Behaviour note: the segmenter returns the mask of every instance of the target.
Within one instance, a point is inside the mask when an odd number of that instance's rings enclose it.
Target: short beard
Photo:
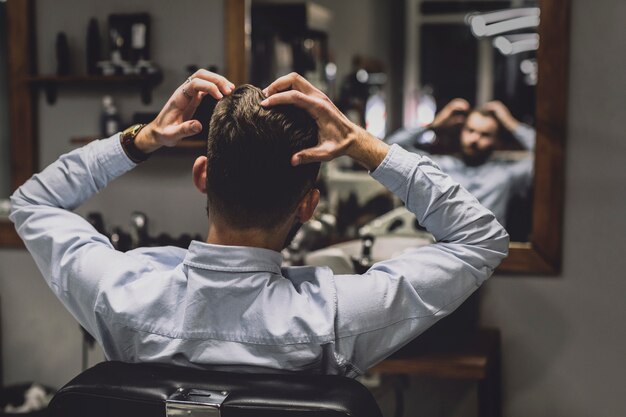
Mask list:
[[[485,163],[491,156],[493,152],[493,148],[490,148],[483,151],[477,152],[471,155],[467,154],[466,152],[462,152],[462,159],[467,166],[473,166],[471,167],[479,166]]]

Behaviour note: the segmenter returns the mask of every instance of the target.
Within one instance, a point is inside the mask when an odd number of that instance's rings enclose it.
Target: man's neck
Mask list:
[[[219,223],[210,223],[206,243],[213,244],[231,246],[237,246],[256,247],[268,249],[280,252],[283,248],[285,240],[285,234],[277,230],[271,232],[267,230],[258,228],[238,229]]]

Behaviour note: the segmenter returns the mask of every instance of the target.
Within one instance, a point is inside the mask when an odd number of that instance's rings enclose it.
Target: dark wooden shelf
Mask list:
[[[94,75],[75,75],[71,76],[41,75],[26,77],[26,81],[36,88],[41,88],[45,91],[47,102],[51,104],[56,103],[58,88],[63,87],[102,88],[134,87],[138,88],[141,94],[143,104],[150,104],[152,97],[152,89],[162,82],[163,76],[161,71],[153,74],[139,75],[114,75],[110,76]]]
[[[370,372],[391,375],[417,375],[444,379],[463,380],[473,380],[478,382],[478,415],[486,417],[502,417],[501,386],[501,361],[500,330],[486,328],[478,330],[472,339],[467,344],[460,346],[453,346],[449,352],[436,352],[416,354],[408,357],[396,354],[386,359],[371,369]]]
[[[447,352],[427,352],[410,354],[410,348],[393,355],[373,368],[372,371],[387,374],[408,374],[455,379],[485,379],[490,362],[494,360],[499,360],[500,350],[500,335],[498,329],[479,329],[474,336],[466,345],[458,346]]]
[[[438,351],[411,354],[410,349],[406,348],[386,359],[368,371],[372,373],[379,373],[385,375],[412,375],[457,380],[474,380],[478,382],[478,396],[479,416],[492,417],[501,417],[501,355],[500,332],[496,329],[485,328],[478,329],[473,338],[464,345],[454,346],[448,352]]]
[[[206,149],[206,141],[204,140],[194,140],[190,139],[188,140],[183,140],[177,144],[176,148],[185,149]]]

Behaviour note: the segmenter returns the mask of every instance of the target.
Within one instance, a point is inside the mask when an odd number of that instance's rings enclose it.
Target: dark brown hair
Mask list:
[[[214,211],[232,227],[239,229],[252,227],[270,229],[280,224],[293,211],[304,194],[313,186],[319,171],[320,163],[315,163],[293,167],[290,162],[292,155],[298,151],[317,145],[318,131],[316,123],[308,113],[293,106],[279,106],[266,109],[259,104],[265,98],[259,88],[249,85],[243,85],[236,88],[233,93],[218,102],[210,122],[207,150],[207,190],[209,214]]]

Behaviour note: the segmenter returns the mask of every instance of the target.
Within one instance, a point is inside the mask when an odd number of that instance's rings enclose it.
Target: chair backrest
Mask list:
[[[167,416],[280,417],[306,416],[311,417],[381,417],[380,409],[369,391],[357,381],[345,377],[321,375],[271,373],[267,374],[214,371],[159,364],[130,364],[118,362],[104,362],[83,372],[58,391],[49,405],[50,415],[54,417],[150,417]]]

